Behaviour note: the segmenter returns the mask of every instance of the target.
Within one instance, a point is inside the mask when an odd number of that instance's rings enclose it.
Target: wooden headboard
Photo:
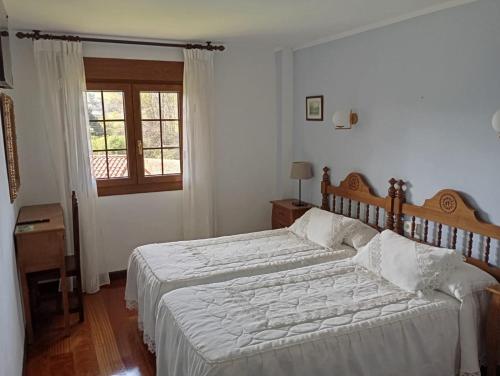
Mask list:
[[[349,174],[338,186],[332,185],[330,181],[329,168],[324,166],[321,188],[322,198],[322,209],[330,211],[350,217],[359,219],[375,228],[379,230],[386,228],[394,229],[394,204],[397,193],[395,186],[397,182],[394,178],[389,181],[390,186],[386,197],[380,197],[373,194],[371,186],[367,182],[363,175],[353,172]],[[381,208],[386,217],[383,225],[380,227]]]
[[[492,275],[500,282],[500,268],[490,264],[492,249],[492,240],[498,244],[494,244],[493,252],[499,253],[500,241],[500,227],[483,221],[479,218],[475,209],[471,207],[460,193],[451,189],[445,189],[438,192],[431,198],[427,200],[420,206],[407,203],[406,198],[405,183],[398,180],[394,203],[395,221],[393,230],[411,239],[436,246],[457,249],[459,231],[463,233],[463,240],[461,250],[467,261]],[[403,228],[403,220],[411,220],[410,232],[405,234]],[[420,232],[416,231],[417,219],[421,222],[422,228]]]

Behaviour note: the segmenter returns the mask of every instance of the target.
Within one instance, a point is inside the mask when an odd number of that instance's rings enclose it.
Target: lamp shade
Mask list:
[[[290,177],[292,179],[309,179],[313,177],[312,169],[312,165],[308,162],[301,161],[299,162],[293,162],[292,165]]]
[[[492,125],[493,129],[499,134],[500,137],[500,110],[499,110],[493,115],[492,121]]]
[[[353,125],[357,124],[358,120],[358,116],[357,113],[356,113],[351,110],[347,111],[343,110],[341,111],[337,111],[333,114],[332,118],[332,122],[336,129],[351,129]]]

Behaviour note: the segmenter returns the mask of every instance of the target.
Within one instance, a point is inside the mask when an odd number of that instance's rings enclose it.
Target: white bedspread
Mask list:
[[[157,375],[162,376],[234,376],[267,375],[271,376],[392,375],[455,375],[460,363],[459,328],[460,302],[445,294],[436,292],[422,296],[404,291],[360,267],[356,267],[349,259],[270,274],[236,279],[220,283],[179,289],[163,296],[158,308],[156,340],[157,352]]]
[[[139,328],[143,331],[143,337],[150,350],[154,351],[156,309],[162,295],[177,288],[224,281],[238,277],[267,273],[304,266],[326,261],[341,259],[355,255],[355,250],[347,245],[342,249],[334,250],[322,247],[310,241],[301,238],[286,229],[282,229],[200,240],[147,245],[137,248],[132,254],[129,260],[125,297],[128,308],[137,307]]]

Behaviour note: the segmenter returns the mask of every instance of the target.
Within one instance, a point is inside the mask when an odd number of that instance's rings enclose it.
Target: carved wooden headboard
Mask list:
[[[338,186],[332,185],[330,181],[329,168],[324,166],[321,188],[322,198],[322,209],[330,211],[350,217],[359,219],[368,224],[380,230],[386,228],[394,229],[394,203],[397,192],[395,186],[397,182],[394,178],[389,181],[390,186],[387,197],[380,197],[375,195],[363,175],[353,172],[349,174]],[[380,209],[384,212],[386,219],[380,227],[380,220],[381,215]]]
[[[420,206],[411,204],[406,202],[405,182],[398,181],[396,196],[394,203],[395,221],[394,227],[395,231],[412,239],[436,246],[457,249],[457,239],[460,231],[463,236],[463,246],[461,251],[468,262],[491,274],[500,282],[500,268],[490,264],[491,255],[493,246],[494,252],[498,255],[500,244],[500,226],[484,222],[479,218],[475,209],[471,207],[460,193],[451,189],[445,189],[440,191],[431,198],[427,200]],[[410,233],[404,234],[403,227],[403,220],[411,220]],[[421,230],[417,231],[417,218],[421,223]],[[496,244],[492,244],[492,239]]]

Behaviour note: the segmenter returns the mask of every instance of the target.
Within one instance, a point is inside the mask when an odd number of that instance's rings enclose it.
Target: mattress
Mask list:
[[[434,292],[423,295],[404,291],[356,265],[349,259],[269,274],[236,279],[220,283],[179,289],[163,296],[158,307],[156,341],[158,375],[179,376],[231,376],[270,375],[274,376],[325,375],[454,375],[460,364],[459,327],[460,302],[444,293]]]
[[[281,229],[200,240],[146,245],[135,249],[129,260],[125,297],[128,308],[137,308],[139,328],[143,331],[143,338],[149,349],[154,353],[155,323],[157,305],[163,294],[178,288],[224,281],[234,278],[274,272],[349,257],[355,255],[355,250],[346,245],[339,249],[329,249],[297,236],[286,229]]]

